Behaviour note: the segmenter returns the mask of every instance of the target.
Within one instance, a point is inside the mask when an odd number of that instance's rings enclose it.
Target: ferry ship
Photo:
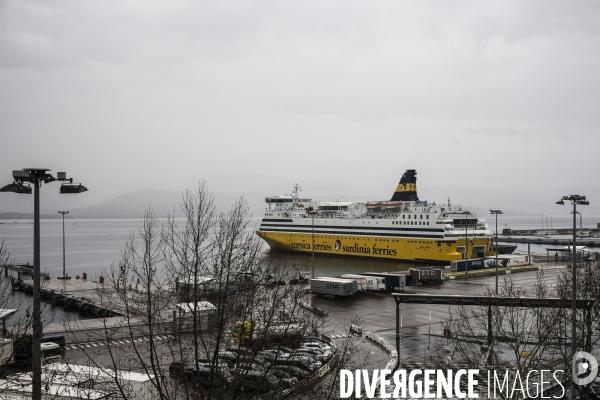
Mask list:
[[[456,260],[467,258],[481,258],[495,254],[491,248],[491,234],[485,222],[474,214],[450,203],[438,204],[419,200],[417,195],[416,170],[406,170],[401,179],[391,199],[386,201],[371,201],[364,203],[315,201],[299,196],[300,187],[296,184],[291,195],[266,197],[267,208],[256,234],[268,243],[272,250],[278,250],[311,253],[339,256],[366,257],[399,261],[441,264]]]

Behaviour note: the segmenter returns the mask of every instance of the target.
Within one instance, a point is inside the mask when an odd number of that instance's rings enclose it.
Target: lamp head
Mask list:
[[[21,179],[25,179],[30,177],[30,172],[25,170],[13,170],[12,173],[14,179],[16,180]]]
[[[564,198],[556,202],[556,204],[560,205],[564,205],[565,204],[563,200],[565,198],[563,197]]]
[[[0,187],[0,192],[11,192],[21,194],[31,194],[32,190],[31,186],[25,185],[19,182],[14,182],[1,188]]]
[[[60,188],[60,194],[75,194],[85,192],[89,190],[84,186],[80,184],[62,184]]]

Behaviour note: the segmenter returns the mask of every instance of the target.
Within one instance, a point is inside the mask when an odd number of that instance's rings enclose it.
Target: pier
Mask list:
[[[144,318],[131,313],[122,297],[123,289],[118,294],[116,289],[110,285],[104,283],[104,278],[100,276],[97,280],[88,280],[84,272],[84,278],[77,278],[69,280],[53,279],[42,281],[40,297],[55,306],[62,306],[67,311],[82,312],[92,317],[92,319],[73,321],[66,321],[48,324],[44,328],[44,334],[64,334],[66,344],[76,344],[117,340],[128,340],[132,338],[144,338],[149,336],[150,332],[171,337],[177,332],[188,332],[193,328],[193,324],[183,320],[180,312],[174,321],[171,307],[164,310],[162,321],[153,323],[151,330]],[[13,278],[12,283],[14,290],[33,292],[33,280],[17,280]],[[145,295],[141,286],[133,285],[125,289],[127,298],[132,302],[136,302],[136,297]]]
[[[551,245],[555,245],[568,246],[573,244],[572,238],[568,239],[557,239],[541,237],[516,237],[512,236],[508,237],[504,237],[498,236],[498,242],[507,243],[527,243],[532,244]],[[594,238],[583,238],[577,237],[577,246],[596,247],[600,247],[600,239]]]
[[[101,276],[99,281],[92,281],[85,279],[57,280],[49,279],[43,281],[40,289],[42,298],[49,300],[52,305],[59,305],[83,312],[92,316],[99,317],[113,317],[126,315],[126,306],[116,295],[115,290],[104,286],[103,278]],[[29,280],[25,279],[17,280],[13,278],[12,283],[14,290],[18,289],[27,292],[33,292],[33,280]]]
[[[28,264],[6,264],[0,265],[0,268],[4,268],[5,272],[5,277],[8,277],[9,271],[17,272],[18,279],[21,279],[21,274],[27,274],[33,276],[33,265]],[[45,272],[40,272],[40,276],[45,279],[50,279],[50,275]]]

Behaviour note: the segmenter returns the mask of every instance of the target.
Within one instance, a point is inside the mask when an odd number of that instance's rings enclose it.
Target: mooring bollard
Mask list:
[[[82,273],[82,278],[83,280],[87,280],[87,273]]]
[[[102,284],[104,283],[104,278],[103,276],[99,276],[99,283]]]

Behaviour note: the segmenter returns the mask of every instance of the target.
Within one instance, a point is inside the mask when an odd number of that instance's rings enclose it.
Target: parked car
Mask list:
[[[283,388],[288,388],[292,386],[298,382],[298,378],[289,374],[286,372],[277,368],[272,368],[268,371],[278,378],[282,384]]]
[[[266,350],[268,351],[259,352],[259,354],[267,360],[271,361],[274,365],[292,365],[298,367],[307,371],[312,372],[316,370],[321,367],[321,363],[310,358],[297,355],[292,355],[288,353]]]
[[[41,339],[41,343],[54,343],[58,344],[61,348],[65,347],[66,343],[65,337],[64,334],[44,334]]]
[[[243,370],[239,370],[235,376],[237,385],[239,385],[240,389],[244,391],[255,392],[262,393],[277,389],[281,384],[277,377],[269,373],[252,369],[247,369]]]
[[[297,378],[299,380],[304,379],[310,376],[310,372],[292,365],[276,365],[278,366],[274,366],[274,370],[278,370],[286,373],[292,376]]]
[[[294,354],[308,357],[317,361],[321,362],[322,365],[326,362],[323,357],[322,354],[314,350],[299,348]]]
[[[324,363],[328,362],[333,356],[333,352],[332,349],[319,348],[313,347],[305,347],[303,346],[298,349],[298,352],[305,352],[310,354],[317,355],[319,356],[321,361]]]
[[[313,348],[325,351],[326,350],[332,350],[331,346],[320,341],[304,341],[301,345],[300,347],[309,348]]]
[[[227,350],[231,352],[235,353],[241,356],[242,355],[250,354],[252,353],[250,349],[246,347],[237,345],[231,345]]]
[[[247,370],[252,370],[266,374],[272,374],[279,380],[280,386],[284,388],[288,388],[298,382],[298,378],[295,377],[282,370],[278,369],[279,366],[273,365],[267,362],[267,363],[262,365],[256,363],[252,363],[247,366],[240,366],[237,374],[239,375],[243,374]],[[234,376],[236,373],[234,370]]]
[[[233,381],[233,377],[227,368],[215,367],[204,364],[199,364],[197,371],[194,367],[184,369],[189,380],[196,382],[196,381],[202,386],[208,387],[213,386],[229,386]]]
[[[326,341],[318,337],[313,336],[311,337],[306,337],[304,341],[305,342],[315,342],[324,344],[328,346],[330,346],[330,344]]]
[[[169,366],[169,373],[171,376],[175,375],[179,375],[184,373],[184,366],[182,362],[178,362],[174,361]]]
[[[260,365],[264,368],[269,367],[271,364],[272,363],[260,355],[258,354],[252,358],[252,362],[256,364]]]
[[[287,361],[293,365],[298,365],[300,364],[308,368],[312,372],[314,372],[322,367],[323,363],[319,359],[319,357],[313,357],[306,354],[296,353],[291,355]]]
[[[238,354],[228,351],[222,351],[218,353],[219,364],[220,363],[227,365],[227,367],[231,369],[235,367],[239,360],[239,358]]]

